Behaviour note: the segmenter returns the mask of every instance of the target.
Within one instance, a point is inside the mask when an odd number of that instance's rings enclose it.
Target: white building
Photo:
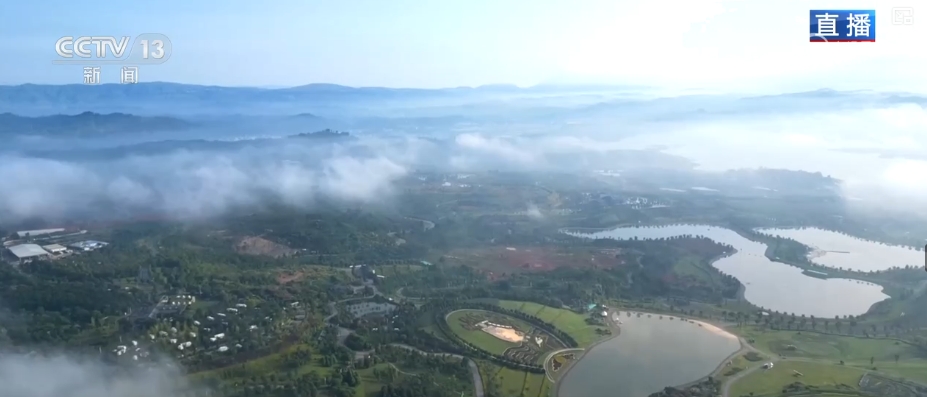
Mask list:
[[[57,244],[49,244],[51,245],[46,245],[42,247],[43,249],[52,254],[59,254],[63,253],[67,251],[67,248],[61,245]]]
[[[37,244],[22,244],[9,247],[9,251],[13,254],[20,263],[30,262],[35,259],[40,259],[47,258],[50,254]]]
[[[63,232],[67,229],[61,228],[54,228],[50,229],[44,229],[21,231],[17,231],[16,233],[19,238],[34,237],[44,235],[58,233]]]

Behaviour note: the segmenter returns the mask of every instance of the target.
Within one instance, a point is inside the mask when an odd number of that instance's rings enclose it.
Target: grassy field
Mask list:
[[[373,375],[375,369],[386,370],[390,367],[388,363],[380,363],[369,368],[358,370],[357,373],[361,381],[360,385],[355,390],[355,397],[373,397],[377,395],[384,384]]]
[[[585,322],[586,316],[566,309],[559,308],[555,308],[531,302],[509,301],[499,301],[500,306],[507,309],[518,310],[531,315],[536,316],[544,321],[552,324],[559,329],[571,335],[581,347],[588,346],[602,337],[595,332],[596,326],[590,325]]]
[[[779,395],[785,387],[796,382],[800,382],[807,386],[813,387],[823,391],[831,391],[835,392],[857,390],[860,379],[866,370],[858,368],[825,363],[794,361],[782,361],[775,364],[774,368],[767,370],[759,370],[742,378],[732,385],[730,394],[732,397],[747,396]],[[803,376],[796,375],[794,371],[800,372]]]
[[[512,343],[495,337],[486,332],[479,330],[473,330],[465,329],[461,321],[468,316],[482,316],[489,314],[495,317],[504,318],[504,321],[494,321],[499,323],[504,322],[504,325],[511,325],[522,332],[526,332],[532,328],[530,325],[520,320],[497,313],[492,313],[476,310],[458,310],[447,316],[447,323],[452,332],[459,336],[464,340],[477,347],[488,352],[496,354],[502,354],[509,348],[519,346],[521,343]]]
[[[506,397],[546,397],[548,396],[551,385],[544,375],[524,372],[506,368],[496,367],[497,369],[491,380],[489,387],[499,391]]]
[[[673,265],[673,271],[676,275],[681,277],[690,276],[694,278],[713,285],[719,285],[720,281],[715,279],[715,277],[710,268],[711,264],[704,264],[700,257],[689,255],[683,257]]]
[[[842,360],[847,366],[871,369],[875,367],[877,371],[887,375],[927,383],[927,357],[918,348],[895,340],[844,336],[808,332],[761,330],[751,327],[740,332],[745,338],[754,340],[754,346],[762,350],[778,355],[819,360],[823,362],[838,363]]]

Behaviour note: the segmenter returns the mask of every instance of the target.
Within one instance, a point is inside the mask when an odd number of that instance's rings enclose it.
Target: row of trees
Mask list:
[[[455,310],[468,309],[484,310],[502,314],[523,320],[545,331],[557,338],[568,347],[575,347],[579,344],[569,335],[537,317],[519,311],[506,309],[495,305],[470,302],[448,301],[444,300],[429,302],[430,308],[434,314],[433,320],[444,335],[467,349],[469,353],[492,361],[500,365],[510,368],[535,373],[544,373],[544,368],[532,362],[527,362],[507,357],[501,354],[491,353],[469,343],[451,330],[445,320],[448,313]]]

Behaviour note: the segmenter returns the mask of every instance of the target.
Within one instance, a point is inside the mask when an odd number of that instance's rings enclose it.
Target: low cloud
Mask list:
[[[48,357],[39,355],[11,354],[0,354],[0,395],[7,397],[120,397],[128,396],[139,397],[179,397],[195,391],[176,367],[168,364],[159,364],[148,367],[120,367],[108,366],[95,360],[62,355]]]
[[[215,216],[233,209],[258,207],[271,201],[308,208],[321,199],[361,203],[386,201],[393,193],[392,182],[408,173],[406,166],[381,155],[348,155],[301,146],[273,146],[260,148],[250,147],[220,152],[180,150],[157,154],[137,155],[106,160],[72,161],[10,155],[0,156],[0,181],[0,219],[13,222],[34,217],[53,219],[102,211],[109,215],[120,214],[154,214],[188,219]]]

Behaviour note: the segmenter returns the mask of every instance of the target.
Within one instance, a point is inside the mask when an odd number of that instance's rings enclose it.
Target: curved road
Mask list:
[[[411,346],[397,343],[393,343],[389,345],[417,352],[421,354],[444,357],[466,359],[473,379],[474,387],[475,397],[484,397],[483,383],[482,378],[477,365],[473,360],[461,355],[446,353],[436,353],[426,352]],[[345,339],[354,331],[331,323],[330,320],[339,314],[336,305],[342,303],[370,298],[368,295],[363,297],[355,297],[332,302],[328,304],[331,314],[325,317],[324,321],[331,326],[336,326],[338,330],[338,343],[343,346]],[[365,351],[355,352],[355,359],[362,359],[374,351]],[[375,286],[370,285],[373,290],[374,296],[381,295]]]
[[[778,356],[766,354],[760,351],[746,341],[744,338],[740,337],[741,348],[736,352],[722,362],[722,363],[710,376],[715,376],[722,371],[726,367],[725,363],[742,354],[750,352],[755,352],[762,355],[770,357],[769,361],[774,363],[780,360]],[[757,365],[757,366],[741,372],[732,377],[725,380],[722,389],[721,397],[729,397],[731,386],[742,378],[764,367],[761,365]]]

